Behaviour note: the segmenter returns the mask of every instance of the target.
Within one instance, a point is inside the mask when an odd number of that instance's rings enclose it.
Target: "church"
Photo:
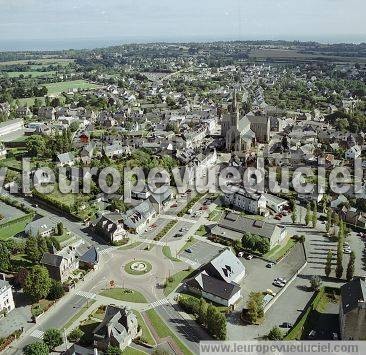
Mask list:
[[[256,115],[251,112],[244,116],[240,117],[240,111],[237,102],[236,92],[234,91],[232,104],[230,105],[229,112],[225,114],[222,120],[221,127],[222,136],[225,138],[226,147],[226,151],[231,152],[242,153],[247,152],[258,143],[268,143],[270,134],[270,119],[266,116]]]

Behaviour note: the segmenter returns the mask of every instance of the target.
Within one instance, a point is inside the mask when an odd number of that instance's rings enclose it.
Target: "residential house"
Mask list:
[[[152,220],[156,215],[156,211],[153,205],[149,200],[145,200],[135,207],[127,211],[123,215],[123,221],[124,227],[127,231],[131,233],[138,234],[144,231],[149,224],[150,224]]]
[[[277,213],[282,211],[287,205],[288,207],[288,201],[279,197],[278,196],[267,193],[264,193],[263,196],[266,200],[266,203],[267,207]]]
[[[79,257],[79,267],[85,269],[93,269],[93,270],[97,269],[99,262],[99,253],[97,249],[93,246],[87,248],[84,243],[81,247],[77,248],[77,252]]]
[[[250,193],[245,190],[239,187],[236,192],[230,193],[225,193],[224,198],[224,202],[226,205],[234,207],[242,211],[248,212],[252,214],[265,215],[267,211],[267,201],[265,197],[261,194],[257,193]]]
[[[126,231],[123,224],[123,215],[119,213],[108,213],[103,215],[97,222],[95,226],[96,231],[102,234],[104,238],[108,240],[111,243],[119,242],[126,237]]]
[[[46,267],[49,273],[50,277],[58,281],[64,282],[71,276],[73,272],[79,268],[79,261],[77,253],[74,247],[69,246],[54,254],[48,253],[48,252],[43,254],[40,264]]]
[[[346,208],[348,207],[344,206],[339,213],[341,218],[348,224],[364,229],[366,229],[366,218],[365,214],[352,207],[350,208]]]
[[[95,144],[93,143],[89,143],[89,144],[83,147],[80,152],[80,158],[83,164],[86,165],[90,165],[92,160],[93,155],[95,148]]]
[[[54,120],[55,118],[55,112],[56,114],[55,108],[51,107],[47,107],[43,106],[38,109],[38,117],[43,119]]]
[[[96,327],[93,333],[94,339],[94,347],[101,351],[105,351],[110,347],[115,347],[124,350],[127,346],[131,344],[132,340],[139,336],[139,327],[137,318],[133,311],[126,307],[118,307],[114,305],[108,305],[106,309],[103,321]]]
[[[0,280],[0,316],[5,315],[12,311],[15,307],[12,290],[10,285],[8,281],[6,281],[4,276],[3,274]]]
[[[340,336],[341,340],[365,340],[366,336],[366,283],[364,279],[357,277],[341,286],[339,313],[339,322]]]
[[[3,159],[5,159],[7,154],[7,151],[5,147],[4,143],[0,142],[0,160]]]
[[[198,295],[216,303],[227,306],[232,306],[240,299],[241,295],[240,291],[241,289],[239,284],[246,275],[245,267],[240,261],[229,249],[226,249],[216,256],[208,263],[201,267],[200,272],[197,276],[191,278],[185,281],[184,286],[191,293]]]
[[[62,153],[57,155],[57,165],[61,167],[68,166],[73,166],[75,163],[75,157],[73,153],[72,152],[68,152],[66,153]]]
[[[345,153],[345,159],[356,159],[360,157],[362,153],[362,148],[360,146],[356,145],[348,149]]]
[[[30,109],[26,106],[21,106],[23,107],[18,107],[16,111],[18,117],[28,117],[32,116],[32,113]]]
[[[48,237],[54,235],[54,234],[56,230],[56,223],[51,220],[47,217],[42,217],[27,224],[25,228],[25,233],[26,235],[35,237],[36,236]]]

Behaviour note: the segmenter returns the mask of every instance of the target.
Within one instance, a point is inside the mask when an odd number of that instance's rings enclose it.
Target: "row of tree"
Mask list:
[[[219,340],[226,340],[226,320],[225,316],[221,313],[219,309],[211,304],[209,304],[202,298],[199,300],[191,296],[181,295],[178,300],[179,305],[188,313],[195,315],[197,322],[207,329],[210,334],[215,338]]]

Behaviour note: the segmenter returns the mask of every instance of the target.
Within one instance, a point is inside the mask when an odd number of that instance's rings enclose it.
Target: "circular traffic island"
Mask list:
[[[133,260],[126,264],[124,269],[128,274],[137,275],[142,275],[146,274],[152,269],[152,265],[149,262],[141,260]]]

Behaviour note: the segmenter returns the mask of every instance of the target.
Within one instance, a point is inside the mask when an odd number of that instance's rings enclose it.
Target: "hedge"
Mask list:
[[[29,222],[33,219],[34,215],[34,213],[29,213],[29,214],[21,216],[5,222],[1,224],[0,225],[0,229],[2,229],[11,225],[26,221]]]

